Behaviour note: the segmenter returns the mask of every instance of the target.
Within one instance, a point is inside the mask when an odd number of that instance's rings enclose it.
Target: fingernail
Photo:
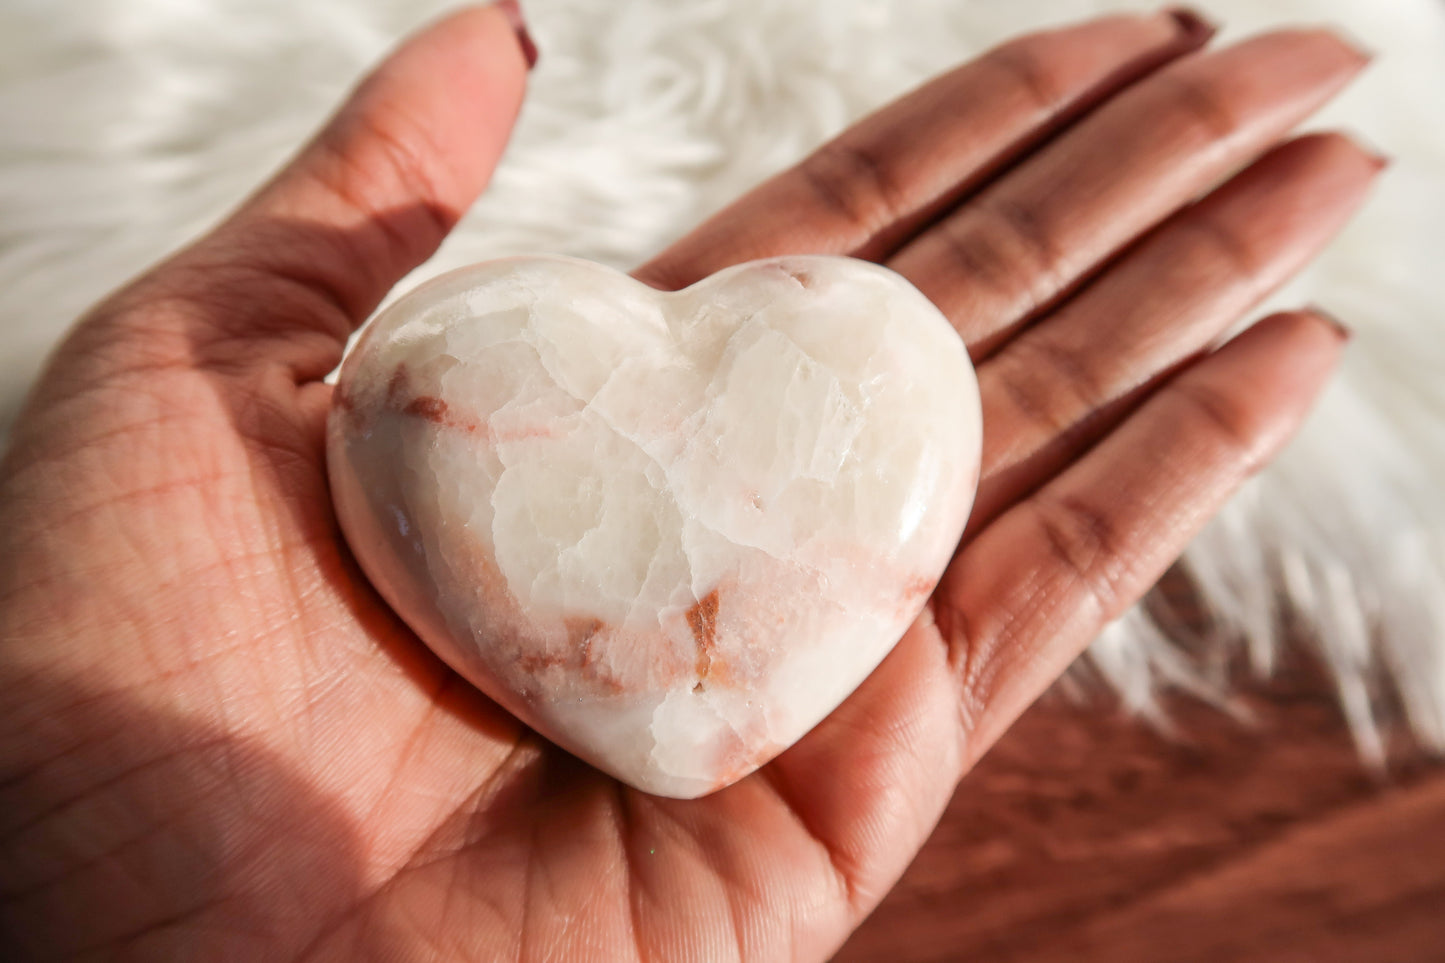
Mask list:
[[[504,13],[517,36],[520,47],[530,69],[536,66],[539,55],[538,49],[529,32],[518,0],[497,0],[497,7]]]
[[[1349,342],[1353,336],[1353,331],[1347,326],[1335,315],[1316,305],[1311,304],[1306,309],[1309,313],[1326,322],[1335,332],[1341,342]]]
[[[1378,148],[1357,132],[1351,132],[1350,137],[1357,147],[1370,158],[1377,173],[1386,169],[1393,164],[1393,157]]]
[[[1199,45],[1203,45],[1217,33],[1218,26],[1198,11],[1190,7],[1180,6],[1165,9],[1165,13],[1174,19],[1182,34],[1189,40]]]

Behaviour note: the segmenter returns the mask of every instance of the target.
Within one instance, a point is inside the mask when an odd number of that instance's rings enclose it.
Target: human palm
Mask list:
[[[1014,42],[903,99],[721,213],[637,273],[656,286],[681,287],[731,263],[784,252],[852,253],[898,269],[950,316],[978,365],[985,420],[983,482],[968,534],[928,606],[880,668],[816,730],[754,775],[699,801],[664,800],[627,788],[546,743],[439,663],[373,592],[346,550],[329,505],[322,438],[332,370],[347,335],[406,271],[426,258],[488,179],[520,103],[526,67],[504,15],[487,7],[457,14],[413,39],[377,71],[314,143],[222,226],[94,309],[65,343],[32,397],[0,474],[0,685],[0,933],[8,955],[240,958],[821,959],[840,944],[905,869],[967,768],[1106,623],[1136,600],[1230,492],[1270,456],[1303,416],[1339,353],[1340,331],[1311,312],[1275,315],[1218,349],[1219,335],[1330,238],[1360,200],[1380,161],[1336,135],[1272,144],[1349,80],[1363,59],[1326,32],[1277,33],[1216,54],[1197,55],[1209,32],[1187,14],[1118,17]]]

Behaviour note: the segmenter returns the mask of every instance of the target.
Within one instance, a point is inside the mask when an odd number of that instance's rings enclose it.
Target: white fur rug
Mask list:
[[[1445,5],[1438,0],[1216,0],[1204,6],[1231,38],[1282,21],[1337,23],[1382,55],[1371,71],[1320,123],[1351,129],[1398,159],[1369,208],[1331,251],[1278,301],[1321,303],[1358,331],[1345,372],[1300,440],[1197,541],[1186,562],[1225,631],[1208,641],[1172,641],[1140,609],[1098,640],[1088,658],[1132,708],[1159,718],[1156,697],[1166,687],[1183,687],[1224,703],[1241,666],[1267,674],[1283,657],[1280,627],[1287,618],[1314,628],[1289,637],[1308,640],[1337,679],[1341,703],[1367,758],[1382,759],[1382,721],[1404,718],[1424,745],[1445,750],[1445,511],[1436,480],[1445,476],[1445,229]],[[398,35],[450,5],[435,0],[6,0],[0,12],[0,433],[46,352],[70,319],[107,290],[212,222],[296,146],[350,84]],[[1120,7],[1095,0],[1034,0],[1026,5],[961,0],[529,0],[526,9],[543,53],[517,135],[494,187],[424,274],[494,255],[551,250],[631,267],[743,189],[796,158],[856,116],[1012,32]]]

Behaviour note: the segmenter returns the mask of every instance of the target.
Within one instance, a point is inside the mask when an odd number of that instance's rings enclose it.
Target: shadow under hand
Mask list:
[[[1349,963],[1361,960],[1437,960],[1442,931],[1439,896],[1445,884],[1445,771],[1417,748],[1382,787],[1358,758],[1331,682],[1319,666],[1298,662],[1284,666],[1268,685],[1240,680],[1240,699],[1257,724],[1248,727],[1200,702],[1171,700],[1169,714],[1185,741],[1170,741],[1110,705],[1071,705],[1056,692],[1031,708],[964,780],[936,830],[902,880],[836,957],[840,961],[918,963],[978,959],[1035,963],[1207,963],[1211,961]]]

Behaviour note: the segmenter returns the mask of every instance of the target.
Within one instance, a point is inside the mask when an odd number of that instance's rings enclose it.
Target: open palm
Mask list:
[[[1208,30],[1187,13],[1118,17],[1015,41],[919,90],[748,195],[637,272],[656,286],[681,287],[737,261],[783,253],[847,253],[884,262],[905,275],[950,316],[978,365],[985,420],[983,482],[970,530],[930,604],[882,666],[827,721],[757,774],[700,801],[661,800],[624,787],[539,739],[436,660],[371,590],[347,552],[329,507],[322,442],[331,371],[347,336],[404,273],[426,258],[486,183],[521,101],[527,65],[500,9],[464,10],[417,36],[385,63],[299,158],[216,230],[97,307],[69,337],[32,397],[0,476],[0,956],[132,955],[137,958],[824,959],[901,875],[968,767],[1107,622],[1139,597],[1236,486],[1268,459],[1301,419],[1339,354],[1340,330],[1310,311],[1273,316],[1219,348],[1219,337],[1329,239],[1358,203],[1381,162],[1335,134],[1276,142],[1356,73],[1363,58],[1326,32],[1282,32],[1207,55]]]

